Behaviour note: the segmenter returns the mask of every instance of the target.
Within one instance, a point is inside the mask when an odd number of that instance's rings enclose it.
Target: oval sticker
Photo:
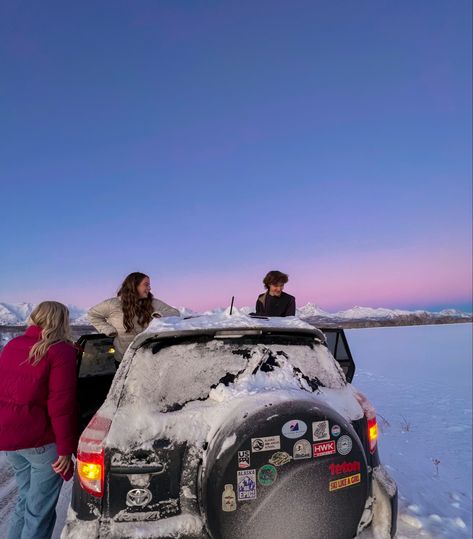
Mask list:
[[[351,451],[353,445],[352,441],[350,437],[346,435],[343,435],[338,439],[337,444],[337,449],[339,454],[344,456],[349,454]]]
[[[286,438],[295,439],[300,437],[304,435],[307,431],[307,426],[305,422],[295,419],[297,420],[292,420],[285,423],[282,428],[282,433]]]

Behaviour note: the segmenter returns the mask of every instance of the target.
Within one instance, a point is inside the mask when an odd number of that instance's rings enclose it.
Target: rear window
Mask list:
[[[159,411],[169,411],[178,409],[187,402],[208,397],[211,390],[220,384],[231,385],[241,376],[255,376],[257,371],[260,377],[262,372],[274,371],[282,365],[294,369],[294,379],[302,376],[313,389],[318,385],[333,388],[339,388],[345,386],[346,382],[342,371],[328,349],[320,344],[250,344],[246,342],[214,340],[177,344],[159,349],[153,343],[138,350],[134,358],[126,379],[124,398],[130,405],[144,400],[157,406]]]

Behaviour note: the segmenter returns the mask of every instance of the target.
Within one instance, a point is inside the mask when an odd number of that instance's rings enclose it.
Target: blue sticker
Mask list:
[[[341,433],[341,427],[338,425],[333,425],[331,429],[332,436],[334,437],[338,437]]]
[[[250,470],[241,470],[237,471],[237,489],[238,501],[242,501],[256,499],[256,469]]]

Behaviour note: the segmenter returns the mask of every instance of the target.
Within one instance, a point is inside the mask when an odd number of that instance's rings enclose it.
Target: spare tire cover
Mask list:
[[[254,414],[241,412],[218,431],[210,447],[201,479],[200,501],[209,534],[214,539],[229,539],[246,537],[252,539],[294,538],[301,539],[346,539],[355,537],[369,491],[368,471],[364,449],[350,422],[323,402],[294,401],[273,406],[269,403]]]

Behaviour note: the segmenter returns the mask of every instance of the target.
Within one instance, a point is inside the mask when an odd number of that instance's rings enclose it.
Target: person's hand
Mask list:
[[[65,473],[71,464],[71,455],[68,455],[64,456],[59,456],[55,463],[51,465],[53,469],[56,473],[60,474],[61,473]]]

